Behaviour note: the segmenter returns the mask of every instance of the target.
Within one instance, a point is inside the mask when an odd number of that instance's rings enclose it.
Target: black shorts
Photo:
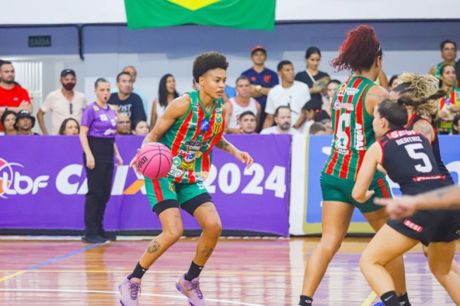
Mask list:
[[[157,214],[158,216],[165,210],[169,208],[181,208],[193,216],[195,210],[200,206],[208,202],[212,202],[212,199],[209,193],[205,192],[194,197],[181,204],[177,200],[173,200],[169,199],[163,201],[156,204],[153,209]]]
[[[400,233],[408,237],[421,242],[426,246],[431,242],[450,242],[460,238],[460,211],[434,210],[430,211],[421,211],[417,212],[412,216],[399,220],[391,220],[387,221],[388,225]]]

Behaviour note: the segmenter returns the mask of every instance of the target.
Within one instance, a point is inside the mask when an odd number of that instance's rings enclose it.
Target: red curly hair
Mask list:
[[[357,71],[362,70],[369,70],[377,57],[382,56],[382,50],[380,46],[380,42],[376,35],[375,31],[372,27],[365,25],[361,25],[348,33],[347,37],[339,49],[339,54],[331,63],[336,70],[336,71],[347,70]]]

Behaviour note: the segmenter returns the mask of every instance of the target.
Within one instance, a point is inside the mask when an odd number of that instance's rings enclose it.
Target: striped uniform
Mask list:
[[[224,130],[223,101],[217,98],[214,102],[211,110],[208,113],[200,99],[198,90],[188,93],[191,100],[189,108],[185,115],[175,121],[173,125],[165,134],[160,141],[170,149],[172,153],[173,159],[172,167],[167,178],[162,178],[158,180],[152,180],[145,177],[147,195],[152,206],[164,201],[174,201],[182,204],[202,194],[207,194],[203,182],[210,170],[212,155],[212,150],[222,137]]]
[[[333,140],[331,153],[323,169],[321,177],[321,185],[324,201],[338,201],[348,203],[355,205],[363,212],[370,212],[382,208],[373,204],[373,198],[363,204],[358,203],[352,199],[351,192],[366,151],[375,141],[372,125],[373,116],[366,111],[365,98],[368,92],[376,84],[369,79],[359,76],[353,76],[340,86],[335,95],[332,106]],[[391,197],[391,192],[383,174],[377,173],[370,187],[375,190],[376,196],[383,197]]]
[[[457,114],[448,110],[447,107],[450,105],[455,105],[460,106],[460,88],[454,86],[454,88],[448,93],[443,97],[440,99],[439,106],[439,110],[445,111],[449,116],[449,120],[440,120],[439,123],[439,127],[438,131],[442,134],[449,134],[452,130],[452,125],[453,117]]]

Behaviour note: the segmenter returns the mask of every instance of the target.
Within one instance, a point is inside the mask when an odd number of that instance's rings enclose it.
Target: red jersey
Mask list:
[[[6,89],[0,86],[0,107],[17,107],[24,101],[31,103],[31,101],[28,93],[25,89],[18,85],[16,85],[11,89]]]

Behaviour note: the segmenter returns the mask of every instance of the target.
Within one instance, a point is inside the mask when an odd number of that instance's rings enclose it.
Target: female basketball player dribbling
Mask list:
[[[374,134],[372,130],[372,116],[375,106],[387,98],[388,92],[383,88],[374,83],[381,70],[382,60],[382,49],[374,31],[371,27],[362,25],[350,32],[341,47],[337,58],[333,60],[333,66],[338,70],[349,69],[354,74],[338,88],[332,103],[332,117],[334,133],[332,151],[321,175],[321,186],[323,197],[322,226],[322,237],[318,245],[309,258],[305,271],[302,294],[298,305],[312,305],[313,296],[319,285],[331,260],[339,248],[349,226],[355,206],[359,208],[372,227],[377,230],[386,223],[387,217],[385,210],[373,204],[372,199],[363,204],[359,204],[351,198],[351,193],[357,173],[367,149],[375,140]],[[405,288],[404,267],[402,258],[398,258],[388,266],[393,273],[398,292],[404,305],[410,305],[407,296]],[[388,197],[392,195],[383,175],[377,174],[374,178],[371,187],[379,197]]]
[[[363,252],[360,263],[361,270],[372,288],[380,297],[385,306],[399,306],[400,302],[395,291],[394,286],[386,265],[390,262],[415,246],[418,242],[422,242],[427,248],[429,266],[432,273],[449,294],[456,304],[460,305],[460,276],[452,270],[452,262],[455,255],[456,243],[460,221],[460,211],[436,210],[432,211],[422,210],[409,217],[390,221],[380,229]],[[368,190],[378,165],[384,168],[392,180],[399,184],[403,194],[414,195],[450,185],[442,171],[438,168],[429,140],[418,132],[404,128],[407,121],[407,113],[402,100],[397,102],[386,101],[378,105],[375,111],[373,127],[378,141],[371,146],[366,154],[353,191],[353,197],[359,201],[365,201],[372,192]]]

